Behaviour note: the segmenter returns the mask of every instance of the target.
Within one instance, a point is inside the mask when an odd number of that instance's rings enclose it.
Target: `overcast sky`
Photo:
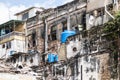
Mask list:
[[[74,0],[0,0],[0,24],[12,19],[16,19],[17,18],[13,15],[16,13],[21,11],[25,9],[33,6],[38,7],[42,7],[47,8],[54,7],[64,4],[68,2],[72,1]]]

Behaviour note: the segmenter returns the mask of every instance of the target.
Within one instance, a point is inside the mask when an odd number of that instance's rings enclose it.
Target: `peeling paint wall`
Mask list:
[[[81,80],[110,80],[110,72],[108,68],[109,66],[108,61],[109,63],[109,53],[105,53],[103,54],[96,55],[92,56],[87,56],[81,57],[76,60],[78,60],[78,64],[77,62],[78,65],[76,65],[76,61],[74,61],[73,62],[74,63],[71,63],[71,67],[69,68],[71,68],[72,72],[71,74],[73,75],[69,77],[71,77],[71,78],[70,80],[76,79]],[[67,73],[68,76],[70,73]],[[72,62],[72,60],[74,59],[72,59],[71,62]],[[70,71],[70,69],[69,70],[67,71]]]

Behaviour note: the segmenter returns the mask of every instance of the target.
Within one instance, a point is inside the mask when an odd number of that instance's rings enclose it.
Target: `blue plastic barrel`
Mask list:
[[[74,31],[65,30],[65,31],[61,33],[61,42],[64,43],[65,43],[68,37],[76,34],[76,32]]]
[[[48,54],[48,61],[49,63],[58,62],[58,55],[53,54],[49,53],[51,54]]]
[[[50,63],[55,62],[55,55],[53,54],[48,54],[48,62]]]

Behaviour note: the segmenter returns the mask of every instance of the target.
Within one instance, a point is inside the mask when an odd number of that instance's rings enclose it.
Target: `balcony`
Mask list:
[[[7,34],[0,36],[0,44],[10,41],[14,39],[23,40],[25,40],[25,34],[21,32],[14,31],[12,32],[11,32]]]

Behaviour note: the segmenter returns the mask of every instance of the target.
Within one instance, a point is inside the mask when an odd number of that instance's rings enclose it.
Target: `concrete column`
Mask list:
[[[68,9],[67,13],[68,17],[67,15],[67,30],[70,30],[70,14]]]

